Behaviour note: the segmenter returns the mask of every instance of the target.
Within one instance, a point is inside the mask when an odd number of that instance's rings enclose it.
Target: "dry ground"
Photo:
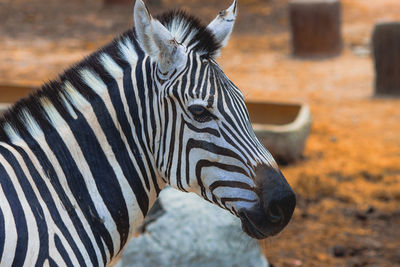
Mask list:
[[[239,0],[239,21],[234,36],[219,61],[228,75],[243,91],[247,99],[282,101],[301,101],[310,104],[314,120],[312,131],[302,161],[290,166],[283,166],[283,172],[298,195],[298,205],[292,221],[280,235],[262,242],[263,251],[275,266],[400,266],[400,99],[373,99],[373,63],[369,55],[359,54],[357,50],[368,48],[374,22],[379,19],[400,19],[400,0],[343,0],[343,31],[345,46],[343,53],[335,58],[315,60],[296,59],[290,56],[288,24],[286,6],[287,0]],[[99,0],[70,1],[52,0],[0,0],[0,83],[12,81],[16,83],[39,84],[53,77],[64,68],[100,46],[131,25],[131,7],[104,7]],[[164,0],[165,6],[182,6],[199,14],[208,22],[218,10],[229,4],[229,0]],[[151,11],[166,9],[152,6]]]

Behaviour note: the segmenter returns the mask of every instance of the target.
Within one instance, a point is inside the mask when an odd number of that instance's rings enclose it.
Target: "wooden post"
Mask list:
[[[373,32],[372,39],[373,53],[375,69],[375,95],[400,96],[400,22],[384,22],[376,24]]]
[[[292,0],[289,4],[289,16],[291,29],[292,53],[296,56],[305,57],[334,56],[340,54],[342,47],[341,24],[341,5],[340,0]]]

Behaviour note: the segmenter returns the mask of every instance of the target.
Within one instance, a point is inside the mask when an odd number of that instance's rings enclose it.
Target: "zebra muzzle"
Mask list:
[[[295,195],[291,188],[284,177],[281,172],[264,165],[256,168],[256,181],[259,198],[259,202],[249,210],[242,209],[239,213],[239,217],[242,222],[242,228],[248,235],[254,238],[261,239],[278,234],[289,222],[295,209],[296,201]]]

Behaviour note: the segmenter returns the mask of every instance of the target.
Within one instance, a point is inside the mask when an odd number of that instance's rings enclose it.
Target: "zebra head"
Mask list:
[[[221,11],[206,28],[195,18],[181,11],[170,12],[162,15],[156,19],[152,18],[142,0],[137,0],[134,11],[135,30],[139,45],[149,58],[153,67],[153,85],[156,97],[154,99],[155,126],[153,153],[160,175],[164,181],[181,190],[193,192],[238,216],[242,222],[243,230],[251,236],[260,239],[279,233],[288,223],[295,208],[295,196],[271,155],[256,137],[252,128],[242,93],[223,72],[215,60],[221,48],[226,45],[232,31],[237,11],[236,0],[228,9]]]

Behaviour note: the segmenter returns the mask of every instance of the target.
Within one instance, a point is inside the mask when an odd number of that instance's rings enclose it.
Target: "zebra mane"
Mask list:
[[[36,121],[38,125],[50,125],[43,109],[43,100],[49,101],[61,114],[68,114],[70,107],[65,104],[64,94],[66,82],[71,83],[84,98],[89,99],[93,98],[94,92],[85,86],[81,78],[80,70],[86,69],[93,70],[102,79],[106,82],[111,78],[101,62],[100,55],[107,54],[117,63],[123,65],[127,63],[121,57],[121,44],[131,43],[135,49],[138,56],[143,58],[144,54],[137,42],[134,29],[130,29],[116,38],[110,43],[103,47],[69,68],[55,79],[43,84],[39,89],[34,91],[27,97],[23,98],[18,101],[0,117],[0,141],[10,141],[5,128],[10,126],[13,131],[19,135],[24,135],[30,122],[27,118],[32,118]],[[163,25],[167,27],[178,42],[183,44],[188,48],[210,58],[216,55],[221,46],[220,45],[211,31],[201,24],[200,20],[192,16],[181,10],[177,10],[163,13],[157,17]]]
[[[121,45],[127,42],[131,42],[135,48],[138,56],[143,56],[143,52],[137,43],[133,28],[116,37],[111,43],[110,43],[89,55],[82,60],[68,68],[56,78],[45,83],[35,90],[28,96],[20,99],[16,102],[2,115],[0,115],[0,141],[10,141],[6,128],[11,128],[17,135],[22,135],[26,132],[29,121],[26,121],[27,114],[35,120],[40,125],[48,125],[49,123],[43,108],[43,98],[50,102],[61,114],[68,114],[70,107],[65,105],[65,83],[67,82],[75,86],[76,90],[86,99],[91,99],[95,93],[84,84],[79,70],[87,69],[95,71],[100,77],[107,81],[110,77],[101,62],[100,55],[107,54],[115,60],[115,62],[125,64],[124,60],[121,57]]]
[[[213,33],[196,17],[189,14],[183,10],[179,9],[166,12],[156,17],[171,33],[175,38],[177,42],[182,44],[191,50],[195,51],[203,55],[203,56],[211,58],[217,56],[218,53],[221,47]]]

